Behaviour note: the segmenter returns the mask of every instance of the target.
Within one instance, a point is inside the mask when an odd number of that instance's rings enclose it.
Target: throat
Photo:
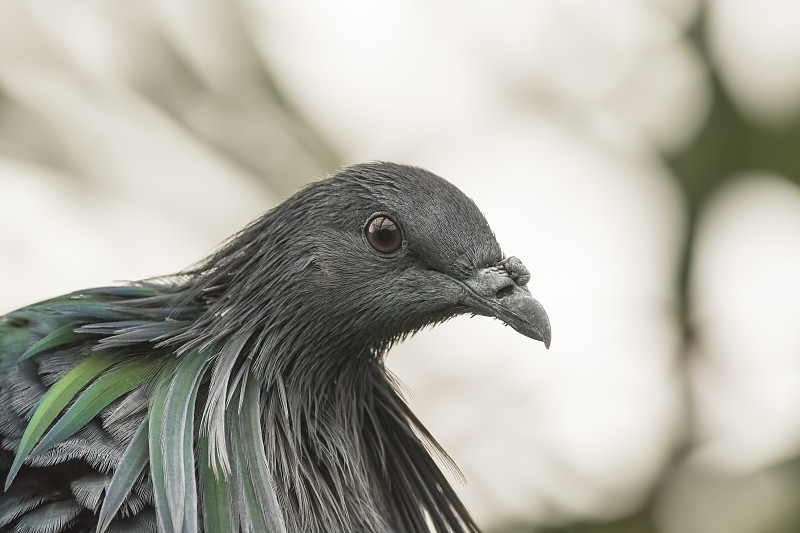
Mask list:
[[[397,392],[396,384],[379,359],[362,366],[360,375],[354,372],[309,389],[307,382],[281,380],[264,392],[263,432],[269,465],[275,482],[278,501],[293,509],[285,514],[288,531],[326,532],[335,531],[383,532],[398,531],[429,531],[432,523],[436,531],[477,532],[477,527],[430,454],[434,452],[457,473],[456,467]]]
[[[299,379],[294,373],[276,378],[271,386],[262,390],[263,432],[266,453],[275,482],[278,499],[294,509],[286,514],[288,531],[389,531],[388,509],[392,482],[386,459],[385,426],[389,424],[397,426],[392,432],[410,430],[402,413],[385,404],[386,394],[397,396],[382,364],[374,359],[357,368],[312,380],[306,375]]]
[[[399,394],[395,382],[383,365],[383,359],[370,352],[348,357],[302,359],[274,358],[283,363],[264,372],[256,370],[260,350],[249,349],[246,336],[229,340],[222,348],[210,380],[206,411],[210,413],[209,438],[216,450],[224,446],[235,452],[237,445],[233,436],[242,434],[243,421],[240,415],[242,402],[254,413],[249,431],[263,446],[262,457],[266,460],[268,483],[260,485],[271,489],[268,499],[282,516],[286,530],[316,533],[335,531],[379,532],[402,531],[429,531],[432,523],[435,531],[478,532],[477,527],[430,454],[434,452],[456,472],[455,467]],[[254,468],[238,462],[232,455],[229,460],[241,471]],[[214,420],[225,421],[228,430]]]

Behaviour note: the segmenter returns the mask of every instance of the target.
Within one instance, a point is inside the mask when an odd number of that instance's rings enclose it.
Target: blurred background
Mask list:
[[[458,319],[416,336],[390,353],[389,364],[408,388],[409,402],[462,468],[465,481],[455,480],[467,505],[487,532],[786,533],[800,531],[800,70],[800,4],[791,0],[616,0],[402,1],[150,0],[8,0],[0,2],[0,313],[70,290],[174,272],[196,262],[242,225],[307,183],[355,161],[390,160],[424,166],[456,183],[482,207],[507,254],[519,256],[533,272],[531,291],[548,309],[555,332],[551,351],[486,318]]]

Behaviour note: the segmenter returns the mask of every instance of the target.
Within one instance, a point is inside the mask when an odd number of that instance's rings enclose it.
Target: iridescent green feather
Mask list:
[[[164,469],[164,458],[162,450],[162,442],[161,438],[163,429],[164,411],[163,407],[165,403],[177,361],[172,359],[156,381],[149,405],[148,419],[150,463],[150,471],[153,488],[153,496],[159,531],[165,532],[172,531],[167,494],[167,490]]]
[[[19,360],[21,361],[50,349],[74,342],[82,338],[86,338],[84,334],[78,333],[74,331],[81,324],[70,323],[55,330],[31,346],[20,356]]]
[[[210,448],[209,435],[199,437],[198,446],[198,464],[200,488],[202,499],[202,511],[204,522],[203,530],[207,533],[228,533],[234,529],[231,520],[231,496],[229,492],[228,481],[230,474],[225,474],[220,471],[215,472],[211,462],[217,461],[213,456],[214,452]]]
[[[286,529],[275,491],[275,485],[270,472],[264,446],[264,437],[261,422],[260,390],[255,379],[251,373],[247,379],[239,421],[240,432],[245,458],[249,473],[249,480],[253,488],[252,494],[257,502],[256,509],[252,512],[261,513],[270,533],[285,533]]]
[[[194,436],[195,402],[200,383],[209,365],[209,358],[202,351],[192,351],[179,358],[175,370],[165,371],[159,379],[149,410],[150,428],[150,463],[159,528],[166,532],[192,531],[197,529],[198,500],[195,473]]]
[[[84,426],[116,399],[139,386],[155,372],[162,365],[162,361],[143,358],[136,358],[120,362],[111,368],[87,387],[85,391],[78,397],[70,408],[59,419],[32,452],[33,454],[42,453],[66,439]]]
[[[106,352],[97,352],[78,364],[48,390],[29,422],[21,439],[19,448],[8,474],[5,485],[5,491],[9,488],[22,465],[40,438],[61,412],[83,388],[100,374],[120,360],[120,355]]]
[[[145,417],[134,435],[123,456],[106,491],[104,500],[98,516],[97,533],[104,533],[124,501],[128,496],[136,480],[148,462],[148,423]]]
[[[194,436],[195,403],[201,380],[210,363],[204,352],[192,351],[182,356],[167,397],[163,424],[162,447],[164,457],[169,506],[176,531],[186,530],[191,531],[197,530],[197,514],[198,507],[195,471]]]

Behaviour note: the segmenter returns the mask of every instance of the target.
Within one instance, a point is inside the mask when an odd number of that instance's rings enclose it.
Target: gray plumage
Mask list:
[[[479,530],[428,452],[446,455],[400,397],[382,359],[392,345],[420,329],[465,312],[497,317],[522,333],[550,345],[548,316],[525,288],[530,276],[518,258],[504,258],[490,227],[474,203],[448,182],[420,168],[384,163],[352,166],[325,180],[310,185],[249,225],[205,261],[182,274],[120,286],[85,290],[20,309],[0,318],[0,466],[7,488],[0,496],[0,527],[19,532],[162,531],[383,532],[474,532]]]

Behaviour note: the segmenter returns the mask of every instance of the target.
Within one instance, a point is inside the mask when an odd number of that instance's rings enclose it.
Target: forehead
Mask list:
[[[488,223],[476,204],[456,187],[444,179],[421,168],[382,163],[373,163],[349,168],[336,176],[362,192],[372,213],[382,211],[397,218],[405,233],[409,250],[430,263],[444,263],[436,266],[443,268],[448,264],[458,263],[467,268],[484,266],[495,263],[502,258],[500,248]]]

